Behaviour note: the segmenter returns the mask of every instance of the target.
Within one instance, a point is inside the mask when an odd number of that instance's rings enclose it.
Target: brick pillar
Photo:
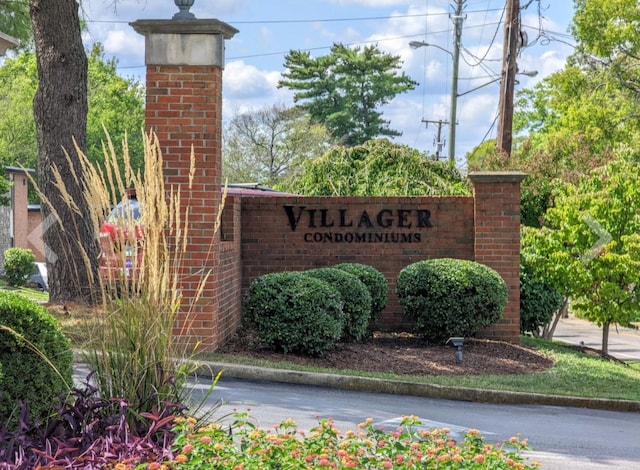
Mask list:
[[[474,187],[474,230],[475,234],[474,251],[474,260],[490,267],[497,271],[507,283],[508,291],[508,299],[502,320],[497,324],[482,331],[481,336],[517,343],[519,339],[520,305],[519,285],[520,247],[520,184],[526,175],[519,172],[473,172],[468,176]]]
[[[221,343],[218,313],[220,299],[219,264],[219,235],[213,231],[221,200],[221,150],[222,72],[224,61],[224,40],[232,37],[238,31],[227,24],[214,19],[188,20],[138,20],[130,25],[145,38],[146,88],[146,129],[156,131],[163,152],[165,183],[168,192],[172,187],[181,189],[181,207],[189,207],[189,243],[186,253],[182,254],[184,273],[180,285],[183,296],[181,324],[177,328],[184,327],[186,319],[190,327],[188,342],[201,342],[200,349],[213,350]],[[190,170],[190,156],[192,145],[195,153],[195,171],[191,190],[187,186]],[[195,303],[197,289],[206,272],[211,273],[201,294]],[[184,314],[189,311],[188,320]]]

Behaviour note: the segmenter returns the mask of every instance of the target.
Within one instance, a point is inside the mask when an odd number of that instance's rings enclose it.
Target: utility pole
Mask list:
[[[500,100],[499,105],[499,118],[497,142],[497,146],[500,151],[510,155],[512,147],[512,134],[514,103],[514,92],[515,78],[517,70],[516,58],[519,46],[520,30],[520,4],[519,0],[507,0],[504,34],[503,59],[501,78]]]
[[[458,81],[459,62],[462,28],[462,23],[464,19],[462,15],[463,4],[466,0],[457,0],[455,14],[452,18],[454,26],[454,47],[452,56],[453,60],[452,83],[451,87],[449,127],[449,138],[448,157],[450,165],[455,165],[455,152],[457,115]]]
[[[436,146],[436,161],[440,161],[440,153],[442,149],[443,145],[441,138],[441,133],[443,125],[449,124],[449,121],[437,120],[439,121],[421,119],[428,127],[429,122],[430,123],[437,125]]]

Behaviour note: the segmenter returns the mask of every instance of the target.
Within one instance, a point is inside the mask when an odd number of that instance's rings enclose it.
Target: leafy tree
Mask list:
[[[615,149],[640,139],[640,47],[640,37],[636,32],[638,9],[629,7],[629,3],[623,0],[577,0],[573,31],[578,43],[575,52],[568,60],[564,69],[546,78],[532,89],[519,91],[514,119],[514,133],[520,134],[511,161],[479,150],[469,162],[469,168],[500,169],[519,169],[531,175],[523,184],[522,218],[527,225],[538,225],[543,212],[553,204],[552,195],[554,186],[567,182],[576,183],[580,177],[615,157]]]
[[[90,289],[97,279],[99,244],[91,222],[85,215],[90,212],[83,197],[79,181],[72,176],[82,174],[81,165],[75,149],[86,150],[87,97],[87,57],[83,46],[77,0],[28,0],[38,69],[38,85],[33,104],[38,146],[38,175],[39,185],[47,199],[42,211],[43,219],[54,221],[43,234],[49,270],[50,298],[52,302],[60,303],[72,300],[84,302],[92,301]],[[55,183],[56,173],[67,182],[67,193],[63,194]],[[53,216],[52,207],[56,208],[58,217]],[[76,205],[73,209],[68,200],[75,201]],[[77,255],[84,252],[89,254],[86,258]]]
[[[302,174],[284,182],[279,188],[288,191],[311,196],[327,195],[336,196],[407,196],[430,195],[457,195],[470,193],[467,182],[461,176],[456,169],[447,163],[434,161],[417,150],[404,145],[393,144],[385,139],[378,139],[353,147],[334,147],[321,157],[304,162]]]
[[[142,85],[133,80],[120,77],[117,73],[117,61],[114,59],[106,60],[101,44],[95,44],[90,52],[88,59],[88,92],[87,155],[93,162],[103,159],[102,142],[105,138],[104,127],[106,127],[114,142],[121,142],[127,134],[140,134],[140,138],[131,138],[129,145],[133,168],[138,169],[142,164],[142,141],[141,134],[144,123],[144,91]],[[37,146],[34,116],[32,112],[33,100],[38,84],[38,80],[35,54],[28,52],[7,59],[0,69],[0,102],[3,112],[0,116],[0,165],[21,165],[28,168],[37,168]]]
[[[285,87],[295,91],[294,98],[310,115],[314,121],[324,124],[333,136],[347,145],[357,145],[380,136],[399,136],[399,132],[389,128],[378,109],[399,94],[413,89],[418,84],[403,73],[398,74],[401,64],[400,57],[381,52],[376,46],[372,46],[349,48],[341,44],[334,44],[329,55],[312,58],[309,52],[292,50],[285,58],[286,71],[278,87]]]
[[[320,156],[330,147],[331,139],[324,126],[310,122],[307,114],[302,109],[274,105],[257,111],[245,113],[234,116],[224,130],[223,149],[223,173],[231,182],[256,182],[270,186],[277,185],[283,178],[297,176],[303,161]]]
[[[120,77],[117,73],[117,63],[115,59],[105,60],[102,46],[96,43],[90,52],[88,66],[88,94],[87,155],[91,161],[96,162],[103,160],[102,143],[105,139],[104,127],[106,127],[114,142],[121,142],[127,134],[137,136],[129,139],[129,152],[131,156],[131,166],[136,170],[142,167],[142,141],[141,134],[144,123],[144,104],[143,87],[136,81]],[[0,105],[4,111],[0,116],[0,165],[23,166],[27,168],[37,168],[37,145],[35,123],[32,108],[38,80],[35,53],[25,52],[13,58],[8,58],[0,69]],[[38,201],[35,193],[29,195],[32,201]],[[5,193],[0,186],[0,195]]]
[[[0,164],[5,165],[20,165],[30,168],[35,168],[37,161],[37,147],[35,125],[33,115],[33,100],[37,86],[37,73],[35,55],[31,53],[24,53],[12,58],[7,58],[4,64],[0,69],[0,106],[3,111],[0,115]]]
[[[552,198],[553,188],[563,182],[577,182],[580,177],[615,157],[614,150],[623,143],[627,143],[639,136],[640,124],[638,107],[630,92],[620,87],[615,77],[600,64],[585,59],[582,55],[576,54],[572,59],[572,64],[542,81],[532,89],[522,91],[517,102],[518,110],[514,119],[514,127],[518,133],[528,132],[528,137],[519,139],[511,158],[505,158],[496,152],[487,151],[486,145],[475,150],[468,159],[469,169],[520,170],[530,175],[522,185],[522,220],[525,225],[539,226],[539,221],[545,210],[553,204]]]
[[[523,234],[523,258],[540,278],[549,280],[564,296],[572,298],[571,309],[578,315],[603,327],[602,352],[607,355],[609,327],[613,322],[630,328],[639,308],[638,283],[640,276],[640,176],[637,171],[638,154],[623,150],[616,159],[593,171],[591,175],[583,177],[577,184],[566,184],[557,193],[554,207],[547,211],[544,225],[541,229],[526,228]]]
[[[105,139],[105,127],[114,142],[122,142],[127,137],[132,170],[142,169],[144,157],[143,140],[145,92],[143,85],[131,78],[124,78],[118,75],[116,58],[106,59],[104,55],[104,50],[101,44],[95,43],[88,58],[88,104],[87,127],[87,155],[92,162],[101,161],[104,157],[102,149],[102,143]]]
[[[575,54],[571,61],[577,62],[541,81],[533,90],[522,91],[518,104],[519,110],[516,117],[516,126],[518,130],[529,130],[532,134],[533,145],[539,148],[545,148],[558,139],[563,139],[565,155],[570,155],[577,147],[586,145],[593,153],[599,153],[615,147],[621,142],[625,142],[640,129],[640,118],[635,94],[621,85],[618,79],[609,68]]]
[[[622,53],[637,57],[640,50],[640,37],[637,30],[637,25],[640,20],[640,10],[637,5],[624,0],[574,0],[575,12],[572,31],[589,52],[600,57],[607,57]]]

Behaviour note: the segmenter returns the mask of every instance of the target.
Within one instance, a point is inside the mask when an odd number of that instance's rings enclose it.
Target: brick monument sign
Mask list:
[[[397,329],[403,326],[401,309],[394,292],[397,275],[402,268],[419,260],[447,257],[474,260],[489,266],[501,274],[508,286],[508,301],[502,321],[482,332],[482,336],[514,342],[519,342],[519,307],[520,183],[525,175],[518,173],[473,173],[469,176],[474,188],[473,197],[313,197],[242,194],[229,195],[224,205],[221,230],[215,234],[214,226],[221,204],[221,144],[222,72],[224,61],[224,42],[238,31],[215,19],[173,20],[141,20],[131,23],[135,30],[146,37],[146,127],[155,131],[161,144],[167,187],[182,185],[182,203],[190,207],[190,241],[185,262],[189,272],[181,286],[193,325],[189,340],[201,342],[201,348],[212,350],[224,343],[239,327],[243,292],[254,278],[269,272],[306,269],[348,262],[357,262],[373,266],[382,272],[389,282],[389,306],[383,314],[379,326],[385,329]],[[203,269],[212,273],[197,303],[192,302],[199,279],[194,279]],[[195,149],[196,165],[195,184],[188,190],[191,146]]]

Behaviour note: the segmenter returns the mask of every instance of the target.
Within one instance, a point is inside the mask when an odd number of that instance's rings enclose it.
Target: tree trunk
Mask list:
[[[545,325],[542,337],[547,340],[552,340],[557,326],[561,318],[566,318],[568,312],[569,298],[565,296],[563,306],[555,313],[552,323]]]
[[[72,301],[93,302],[92,287],[96,285],[98,269],[98,241],[88,214],[87,205],[80,186],[82,176],[74,142],[84,151],[86,142],[87,96],[87,59],[82,42],[77,0],[29,0],[29,4],[37,63],[39,84],[34,100],[34,115],[36,126],[38,149],[38,185],[50,203],[42,200],[43,238],[49,271],[50,301],[57,303]],[[56,186],[53,170],[54,166],[58,168],[69,195],[79,207],[75,213],[64,200],[60,189]],[[59,219],[53,216],[52,212],[58,213]],[[85,262],[82,252],[87,254]],[[65,149],[71,158],[65,155]]]
[[[603,356],[607,356],[608,354],[608,341],[610,326],[610,322],[605,322],[604,324],[603,322],[602,333],[602,351],[601,351]]]

